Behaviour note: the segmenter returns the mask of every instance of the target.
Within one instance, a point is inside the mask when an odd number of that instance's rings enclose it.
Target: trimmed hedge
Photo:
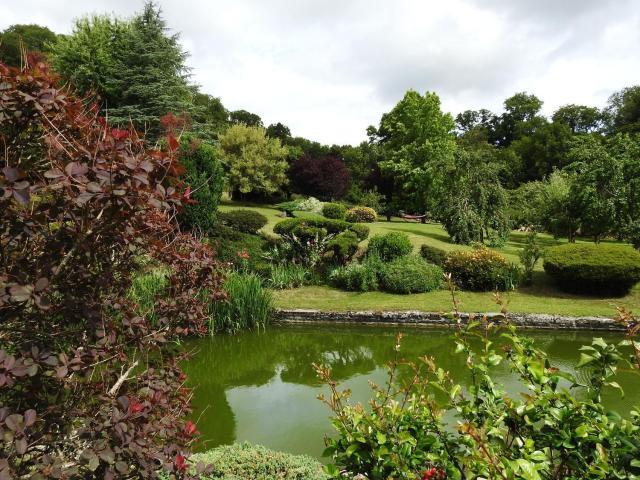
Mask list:
[[[274,227],[274,233],[281,235],[292,234],[296,228],[303,226],[319,228],[325,228],[328,234],[337,234],[349,230],[355,233],[359,240],[363,240],[368,237],[369,231],[368,227],[360,225],[355,225],[345,221],[325,218],[289,218],[277,223]]]
[[[381,272],[381,284],[382,290],[392,293],[404,294],[429,292],[440,288],[443,280],[443,271],[439,266],[428,263],[420,257],[415,255],[411,255],[398,258],[392,262],[385,265]]]
[[[356,234],[349,230],[337,235],[328,242],[327,247],[329,250],[333,251],[334,257],[339,262],[344,264],[354,256],[358,249],[359,240]]]
[[[442,249],[425,244],[423,244],[420,249],[420,255],[428,262],[433,264],[442,266],[447,256],[448,252]]]
[[[202,480],[232,480],[249,479],[272,480],[324,480],[328,478],[323,472],[322,465],[316,460],[306,455],[294,455],[287,453],[270,450],[262,446],[245,443],[221,446],[205,452],[193,454],[189,460],[190,465],[194,466],[200,463],[212,466],[212,471],[198,476]]]
[[[346,215],[347,209],[344,205],[337,203],[325,203],[322,209],[322,213],[324,217],[332,219],[344,220]]]
[[[390,262],[396,259],[410,254],[413,250],[413,246],[408,235],[403,232],[388,232],[390,233],[374,235],[369,241],[367,252],[367,256],[376,256],[385,262]]]
[[[351,263],[346,266],[336,268],[331,273],[329,278],[331,283],[335,286],[341,289],[351,291],[370,291],[379,289],[380,278],[380,273],[383,267],[382,261],[375,257],[370,257],[361,263]]]
[[[511,263],[498,253],[485,247],[480,247],[470,251],[455,251],[448,254],[443,264],[445,272],[450,273],[455,284],[461,289],[475,291],[510,290],[516,288],[521,278],[521,270],[519,266]]]
[[[553,277],[560,289],[570,292],[597,294],[626,294],[640,279],[640,253],[628,246],[607,244],[567,244],[548,248],[545,252],[543,265],[546,272]]]
[[[374,223],[377,219],[377,214],[375,210],[371,208],[361,206],[357,206],[352,208],[347,211],[345,219],[349,222],[356,223]]]
[[[219,213],[219,219],[223,224],[243,233],[257,234],[260,229],[266,225],[268,221],[267,217],[256,211],[248,209],[238,209]]]

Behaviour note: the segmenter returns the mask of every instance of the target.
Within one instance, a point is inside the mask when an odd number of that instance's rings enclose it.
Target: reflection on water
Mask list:
[[[310,364],[322,362],[331,366],[335,379],[352,390],[354,400],[366,402],[371,396],[368,380],[383,384],[386,378],[385,364],[393,357],[394,337],[399,328],[362,326],[321,326],[272,327],[265,332],[248,332],[233,336],[217,336],[192,342],[188,347],[198,352],[184,367],[194,388],[194,417],[206,443],[200,448],[208,448],[237,441],[247,441],[294,453],[304,453],[319,457],[323,449],[323,435],[331,432],[329,412],[315,397],[326,390],[317,380]],[[401,351],[404,358],[411,360],[423,355],[431,355],[462,384],[467,380],[464,358],[453,353],[452,331],[443,329],[400,328],[404,334]],[[579,356],[578,347],[591,342],[592,332],[523,332],[534,340],[547,353],[553,366],[572,371]],[[610,408],[626,415],[631,405],[640,403],[640,387],[637,376],[623,372],[618,379],[627,395],[623,399],[614,391],[605,392],[605,401]],[[494,371],[494,379],[512,392],[523,390],[506,367],[501,366]],[[604,334],[605,340],[612,341],[619,339],[620,334]]]

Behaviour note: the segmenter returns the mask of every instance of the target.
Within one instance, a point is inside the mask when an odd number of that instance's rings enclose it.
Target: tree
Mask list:
[[[229,191],[234,195],[241,195],[252,194],[260,196],[267,196],[275,194],[287,183],[286,169],[288,165],[286,161],[287,153],[287,148],[282,146],[278,139],[267,138],[265,128],[247,126],[243,124],[238,124],[230,127],[219,139],[219,156],[225,165]]]
[[[454,242],[466,244],[488,240],[493,246],[502,245],[507,240],[510,230],[510,222],[508,216],[508,197],[499,180],[499,166],[494,159],[496,148],[485,143],[473,146],[463,145],[458,148],[453,165],[447,172],[445,183],[445,192],[441,216],[443,225]]]
[[[207,94],[196,92],[193,97],[194,105],[191,115],[193,123],[191,129],[199,138],[207,140],[216,140],[219,134],[225,130],[229,125],[229,113],[224,106],[219,98]]]
[[[482,109],[478,110],[467,110],[461,113],[456,116],[456,129],[460,136],[475,130],[482,130],[487,138],[489,138],[491,131],[496,120],[496,117],[493,113],[486,109]]]
[[[594,133],[602,128],[603,115],[598,108],[580,105],[570,104],[561,107],[553,114],[552,119],[554,123],[559,123],[567,125],[571,130],[572,133]]]
[[[606,109],[608,129],[613,133],[619,132],[624,133],[640,132],[640,85],[625,88],[620,91],[613,94],[609,97],[608,105]]]
[[[178,34],[169,35],[167,26],[161,15],[161,11],[153,2],[148,2],[141,13],[128,20],[123,21],[105,16],[96,16],[78,20],[71,35],[59,39],[52,51],[52,61],[56,70],[72,82],[81,93],[96,92],[102,101],[103,111],[113,125],[127,125],[131,120],[137,128],[148,130],[153,138],[161,132],[160,117],[170,112],[180,114],[191,111],[193,104],[193,91],[188,85],[188,70],[185,64],[187,55],[181,48]]]
[[[531,133],[541,122],[545,122],[544,118],[538,115],[544,103],[534,95],[523,92],[515,94],[504,101],[505,112],[494,120],[491,142],[500,146],[508,147],[512,143],[523,136]]]
[[[16,24],[8,27],[0,34],[0,61],[10,66],[20,67],[23,63],[21,48],[21,40],[26,53],[47,54],[49,50],[50,45],[56,41],[57,35],[48,28],[35,24]]]
[[[186,170],[184,180],[188,187],[189,199],[179,217],[180,224],[184,228],[199,233],[210,233],[216,224],[216,215],[218,206],[224,187],[225,181],[223,167],[217,156],[215,147],[196,138],[186,135],[180,140],[179,157]]]
[[[389,112],[383,115],[376,133],[377,139],[382,148],[384,160],[379,163],[383,174],[394,177],[396,188],[394,201],[399,208],[414,212],[434,211],[441,194],[443,168],[452,160],[455,149],[455,142],[453,134],[454,122],[451,115],[441,112],[439,97],[434,93],[428,92],[421,96],[417,91],[409,90],[401,101]]]
[[[263,127],[263,122],[259,115],[249,112],[245,110],[237,110],[231,112],[229,116],[231,124],[242,124],[246,126],[253,127]]]
[[[319,158],[314,158],[308,155],[304,155],[292,164],[289,173],[290,181],[293,191],[306,195],[317,197],[323,200],[334,200],[342,198],[348,190],[350,183],[350,174],[343,159],[335,155],[326,155]]]
[[[169,135],[166,150],[148,149],[135,130],[112,128],[87,101],[56,87],[58,78],[42,63],[23,72],[0,65],[0,113],[0,143],[5,146],[0,163],[0,286],[0,428],[4,434],[0,447],[0,478],[157,478],[161,472],[181,477],[186,474],[185,453],[197,430],[187,418],[190,397],[175,349],[165,347],[187,334],[205,333],[210,301],[223,297],[218,264],[213,261],[211,249],[189,235],[180,234],[174,219],[186,195],[177,176],[183,170],[175,157],[178,141]],[[153,298],[157,319],[153,321],[126,295],[141,258],[170,265],[165,291]]]
[[[544,229],[556,237],[566,236],[570,242],[575,242],[575,237],[580,225],[580,213],[579,208],[572,195],[573,185],[575,181],[575,175],[573,172],[556,170],[545,180],[543,189],[541,193],[542,197],[540,205],[539,218]]]
[[[285,125],[279,122],[278,123],[269,125],[266,130],[266,135],[271,138],[276,138],[280,140],[283,145],[286,144],[287,140],[291,137],[291,132],[289,128]]]

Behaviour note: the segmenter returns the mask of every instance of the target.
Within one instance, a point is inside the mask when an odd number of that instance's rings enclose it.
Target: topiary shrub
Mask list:
[[[518,266],[508,261],[500,254],[485,247],[480,246],[471,251],[455,251],[448,254],[443,264],[444,270],[452,275],[453,282],[463,290],[477,291],[508,290],[514,289],[518,284],[522,273]]]
[[[444,250],[427,244],[423,244],[420,248],[420,255],[428,262],[433,264],[442,266],[447,256],[448,252]]]
[[[219,216],[221,222],[235,230],[245,233],[257,234],[259,230],[267,224],[268,220],[263,214],[249,209],[239,209],[220,213]]]
[[[322,215],[327,218],[334,219],[344,220],[346,215],[347,209],[344,205],[337,203],[324,203],[322,210]]]
[[[310,227],[325,228],[328,234],[337,234],[347,230],[353,231],[360,240],[366,239],[369,233],[368,227],[360,225],[355,225],[345,221],[325,218],[290,218],[277,223],[274,227],[274,233],[281,235],[287,235],[293,233],[293,230],[303,225]]]
[[[275,205],[275,208],[283,212],[288,217],[295,217],[294,212],[299,209],[302,200],[298,199],[279,203]]]
[[[368,291],[377,290],[380,282],[379,277],[384,264],[377,257],[371,257],[360,263],[352,263],[346,266],[335,268],[330,275],[330,282],[335,286],[343,290],[356,291]]]
[[[410,254],[413,250],[413,246],[407,234],[403,232],[391,232],[384,234],[374,235],[369,242],[367,252],[367,256],[376,256],[385,262],[390,262],[396,259]]]
[[[554,278],[559,288],[566,291],[572,292],[598,294],[624,294],[640,280],[640,253],[630,247],[622,245],[600,244],[568,244],[547,248],[544,254],[544,270]]]
[[[298,225],[292,229],[291,234],[295,235],[299,239],[303,241],[307,241],[326,238],[327,234],[327,229],[325,228],[313,226],[302,223]]]
[[[190,465],[194,466],[199,463],[211,465],[211,470],[199,476],[200,480],[229,480],[250,479],[273,480],[324,480],[328,478],[323,472],[322,466],[316,459],[303,455],[294,455],[283,452],[274,451],[258,445],[254,446],[247,443],[220,446],[206,452],[194,454],[190,459]]]
[[[356,234],[349,230],[339,234],[328,242],[327,249],[332,251],[334,255],[334,259],[343,264],[347,263],[356,253],[358,249],[359,240]]]
[[[429,292],[440,288],[443,280],[443,271],[439,266],[427,263],[424,259],[415,255],[407,255],[396,259],[390,263],[385,265],[381,272],[381,284],[382,290],[392,293],[405,294]]]
[[[348,222],[359,223],[374,223],[377,219],[377,215],[376,211],[368,207],[357,206],[348,210],[345,217]]]

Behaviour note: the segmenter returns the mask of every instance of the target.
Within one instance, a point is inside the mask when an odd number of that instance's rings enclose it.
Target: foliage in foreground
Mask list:
[[[315,365],[319,378],[331,388],[329,397],[320,397],[336,415],[332,421],[338,436],[326,438],[326,453],[334,460],[326,469],[333,479],[362,473],[370,479],[418,479],[589,480],[640,479],[640,408],[635,408],[624,418],[605,409],[601,402],[603,388],[620,388],[613,378],[620,364],[631,366],[637,373],[640,366],[640,344],[634,339],[640,328],[637,319],[620,310],[620,321],[627,329],[627,338],[616,346],[596,337],[590,346],[582,347],[578,376],[550,365],[545,353],[536,347],[531,340],[518,335],[507,320],[496,324],[483,317],[463,324],[457,312],[453,317],[457,327],[455,335],[456,353],[466,357],[471,379],[470,386],[464,389],[428,356],[414,362],[402,360],[400,334],[396,342],[396,358],[389,366],[389,376],[386,386],[373,386],[374,397],[369,408],[349,403],[349,391],[339,391],[328,367]],[[494,381],[496,368],[505,366],[521,379],[523,395],[512,396]],[[450,417],[456,419],[455,431],[448,424]]]
[[[0,478],[154,478],[161,469],[183,477],[186,466],[186,452],[196,432],[194,424],[184,418],[189,412],[189,392],[185,387],[178,357],[166,344],[188,333],[196,334],[206,331],[206,304],[222,297],[220,271],[210,249],[190,235],[180,234],[175,218],[188,194],[177,177],[185,171],[177,160],[179,141],[172,135],[167,136],[167,150],[149,149],[134,130],[111,129],[90,103],[56,87],[57,79],[43,63],[22,71],[0,65],[0,144],[4,145],[0,174],[0,326]],[[126,296],[141,255],[171,265],[154,306],[154,315],[140,315],[145,305],[137,305]],[[202,289],[210,293],[206,300],[193,294]]]
[[[628,246],[607,244],[568,244],[548,248],[544,254],[544,270],[554,278],[561,289],[574,292],[624,294],[640,280],[640,253]]]
[[[206,452],[194,454],[192,458],[192,462],[199,462],[212,465],[211,471],[200,476],[200,480],[242,480],[249,479],[272,480],[325,480],[328,476],[323,473],[322,466],[318,461],[310,457],[302,455],[296,455],[270,450],[262,446],[245,443],[221,446]]]

